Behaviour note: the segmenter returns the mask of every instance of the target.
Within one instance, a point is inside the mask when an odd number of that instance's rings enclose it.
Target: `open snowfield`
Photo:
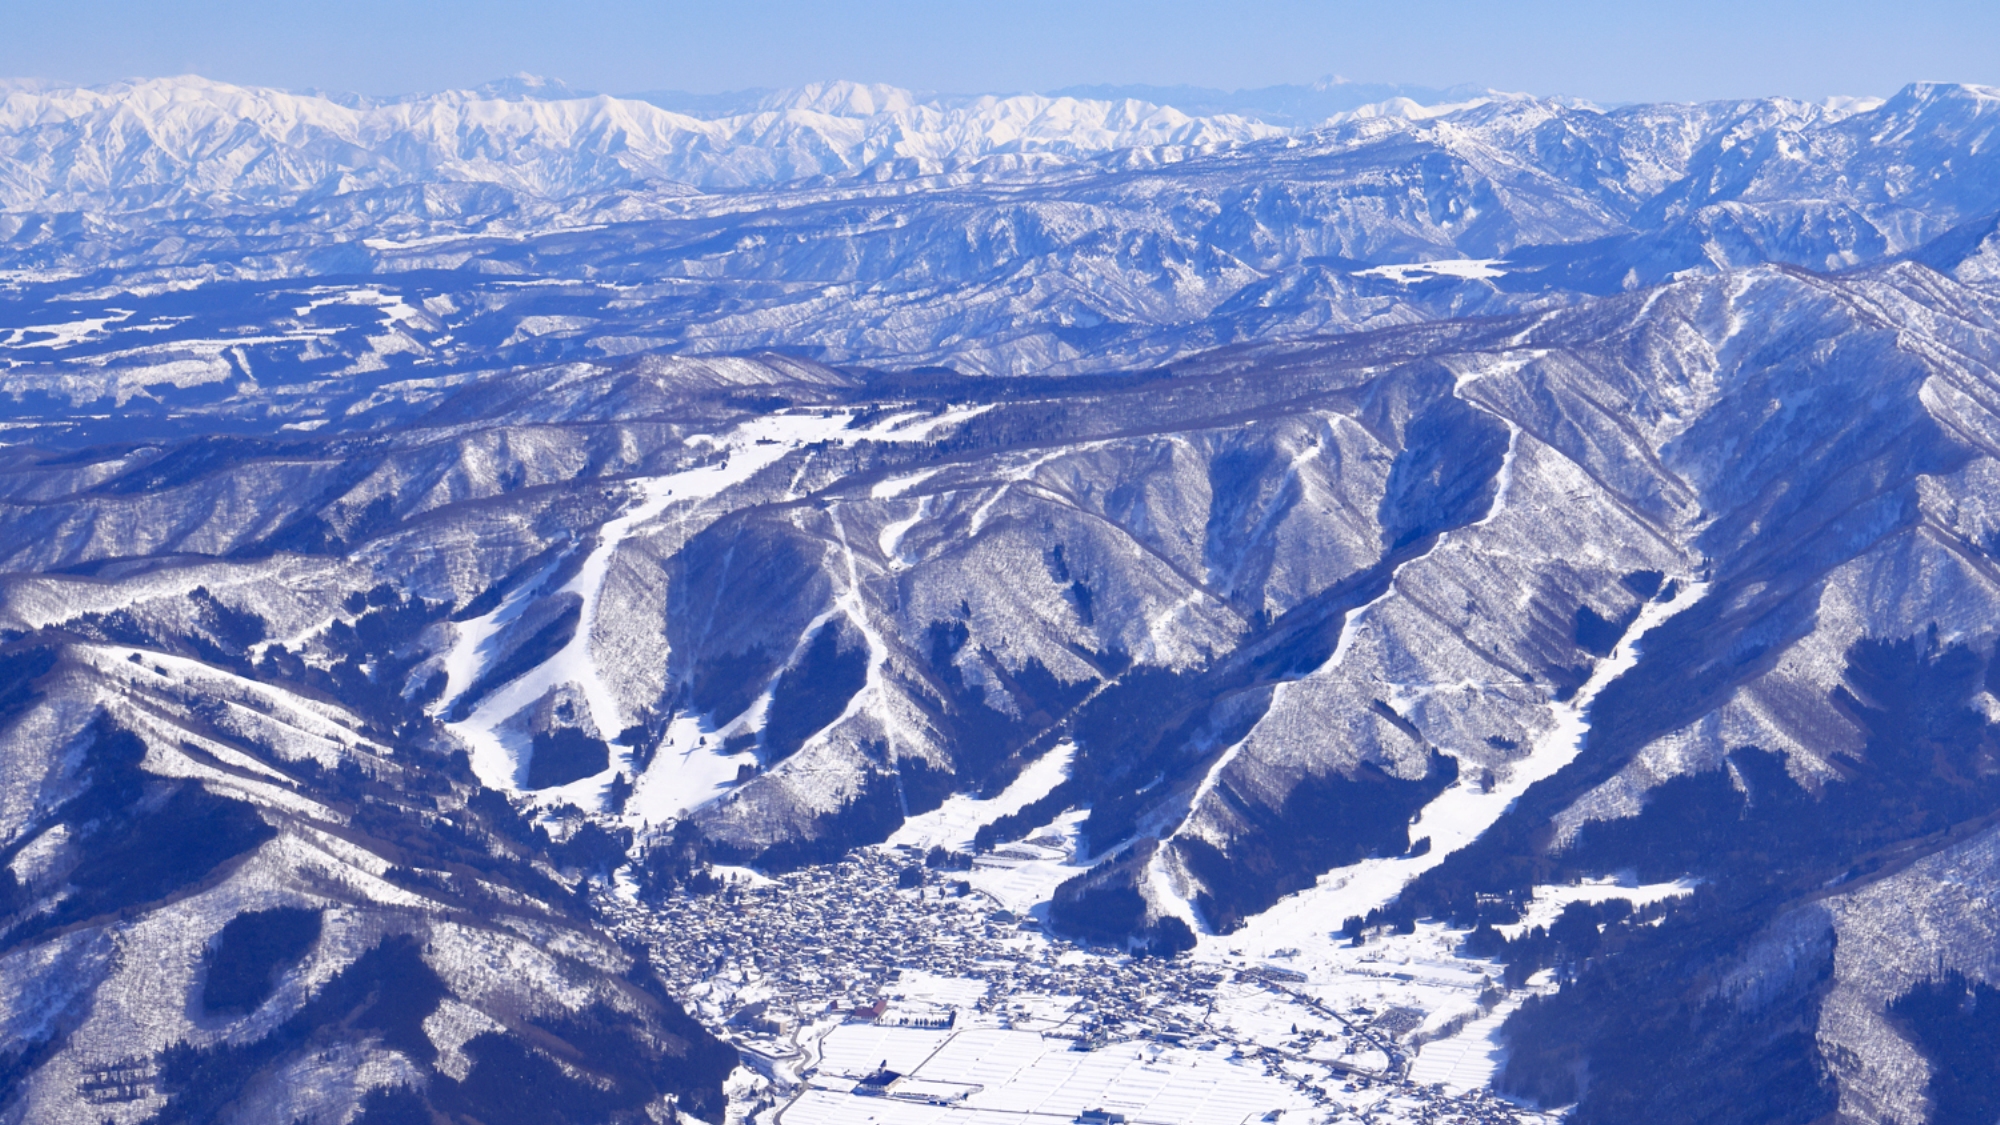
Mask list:
[[[909,818],[885,843],[888,847],[909,846],[925,850],[939,846],[956,851],[970,851],[978,828],[1013,814],[1049,793],[1066,777],[1075,749],[1074,743],[1066,739],[1024,769],[1011,785],[993,798],[982,800],[959,794],[949,797],[937,809]]]
[[[1116,1043],[1094,1051],[1071,1051],[1069,1041],[1030,1032],[985,1026],[947,1034],[848,1025],[835,1030],[824,1042],[823,1075],[862,1059],[863,1071],[846,1070],[848,1078],[874,1072],[879,1057],[904,1076],[884,1097],[869,1097],[829,1088],[810,1089],[777,1117],[783,1125],[968,1125],[1069,1122],[1086,1109],[1099,1108],[1124,1114],[1133,1125],[1232,1125],[1262,1119],[1270,1110],[1305,1109],[1310,1104],[1295,1090],[1266,1074],[1262,1063],[1217,1052],[1139,1042]],[[925,1104],[896,1097],[908,1086],[918,1093],[950,1096],[949,1090],[964,1091],[951,1105]],[[896,1063],[908,1060],[940,1034],[935,1047],[904,1071]]]
[[[1508,272],[1499,261],[1492,259],[1446,259],[1427,262],[1385,265],[1357,271],[1355,276],[1383,278],[1402,284],[1439,277],[1467,280],[1485,280],[1505,276]]]
[[[1468,1024],[1458,1035],[1425,1045],[1411,1064],[1409,1077],[1420,1085],[1438,1084],[1460,1091],[1484,1088],[1490,1083],[1504,1058],[1504,1047],[1499,1038],[1500,1027],[1518,1004],[1507,1004],[1499,1007],[1491,1015]]]

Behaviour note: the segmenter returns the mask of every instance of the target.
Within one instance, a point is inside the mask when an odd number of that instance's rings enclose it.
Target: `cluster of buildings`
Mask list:
[[[1273,966],[1238,967],[1190,958],[1140,958],[1085,948],[1045,932],[1038,917],[1011,912],[949,871],[924,869],[920,855],[882,849],[857,851],[838,863],[769,877],[739,869],[719,869],[723,890],[653,903],[607,894],[600,905],[624,937],[645,943],[657,970],[696,1017],[732,1041],[762,1081],[754,1121],[793,1125],[785,1107],[830,1097],[938,1096],[934,1080],[894,1079],[915,1063],[875,1058],[872,1047],[845,1061],[860,1025],[937,1044],[967,1030],[1032,1032],[1077,1052],[1140,1048],[1203,1061],[1226,1060],[1284,1090],[1290,1108],[1268,1118],[1288,1124],[1358,1120],[1501,1123],[1536,1118],[1482,1091],[1460,1092],[1410,1082],[1404,1039],[1422,1014],[1405,1009],[1335,1009],[1301,990],[1298,974]],[[1147,1116],[1127,1110],[1132,1125],[1147,1125]]]
[[[1089,952],[1045,933],[1037,917],[1009,912],[946,871],[926,871],[919,886],[897,886],[921,859],[862,849],[838,863],[769,878],[731,869],[718,870],[723,890],[648,905],[609,895],[601,904],[625,936],[645,941],[657,971],[700,1017],[717,1025],[780,1037],[833,1016],[920,1027],[962,1011],[1085,1041],[1152,1036],[1189,1037],[1223,971],[1187,961],[1132,958]],[[956,982],[942,994],[902,986],[912,973]],[[1064,1019],[1050,1019],[1047,996],[1074,1002]]]

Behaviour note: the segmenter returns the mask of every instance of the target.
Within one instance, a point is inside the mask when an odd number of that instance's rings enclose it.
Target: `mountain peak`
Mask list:
[[[483,98],[493,100],[564,100],[594,96],[590,92],[576,90],[561,80],[519,71],[514,75],[482,84],[471,91]]]
[[[761,100],[758,108],[779,111],[799,110],[845,117],[869,117],[884,113],[908,112],[921,104],[920,96],[909,90],[884,84],[838,80],[812,83],[801,87],[776,92]]]

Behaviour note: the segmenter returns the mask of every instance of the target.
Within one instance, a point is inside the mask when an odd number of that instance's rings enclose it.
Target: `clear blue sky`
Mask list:
[[[296,0],[0,0],[0,74],[93,83],[131,76],[195,73],[242,83],[391,94],[465,86],[525,70],[605,93],[673,89],[707,92],[841,77],[950,92],[1044,90],[1082,82],[1188,84],[1233,88],[1307,82],[1335,73],[1356,80],[1448,85],[1462,82],[1607,102],[1886,93],[1915,78],[2000,84],[2000,0],[1686,0],[1664,3],[1651,0],[1217,0],[1206,4],[1175,0],[945,0],[673,2],[669,0],[352,0],[343,3]]]

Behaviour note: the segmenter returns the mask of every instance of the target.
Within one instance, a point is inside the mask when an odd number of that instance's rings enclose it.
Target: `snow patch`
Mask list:
[[[1579,902],[1595,904],[1615,900],[1625,900],[1635,907],[1642,907],[1671,898],[1682,897],[1693,893],[1700,880],[1688,878],[1666,883],[1640,885],[1609,878],[1564,885],[1538,885],[1533,888],[1533,900],[1516,923],[1498,925],[1493,928],[1510,940],[1515,940],[1536,926],[1546,927],[1553,923],[1570,904]]]
[[[1494,498],[1488,512],[1478,520],[1473,523],[1472,527],[1484,527],[1506,510],[1508,496],[1511,488],[1519,442],[1523,429],[1511,419],[1503,419],[1509,431],[1508,443],[1495,478],[1496,484]]]
[[[938,809],[910,818],[881,845],[887,848],[912,847],[928,851],[932,846],[969,852],[978,829],[1015,813],[1047,795],[1066,778],[1076,749],[1074,742],[1064,740],[1027,766],[1005,790],[993,797],[982,800],[960,794],[949,797]]]
[[[1082,854],[1080,832],[1089,810],[1077,809],[1062,814],[1023,841],[1005,845],[976,858],[973,870],[961,876],[976,890],[982,892],[1010,911],[1046,918],[1048,905],[1057,887],[1089,867],[1076,858]]]
[[[918,485],[938,474],[941,469],[929,469],[918,472],[887,479],[876,484],[871,488],[870,497],[877,500],[893,499],[902,495]]]
[[[756,764],[756,754],[747,750],[732,754],[723,753],[714,732],[707,730],[699,717],[683,715],[673,720],[646,771],[639,777],[626,807],[627,816],[642,825],[657,824],[683,815],[726,793],[737,781],[743,766]]]
[[[8,337],[0,342],[0,347],[17,349],[44,348],[55,350],[68,347],[107,333],[107,326],[122,322],[134,315],[133,310],[109,309],[106,316],[82,319],[54,324],[31,326],[8,330]],[[46,339],[28,337],[45,335]]]
[[[1384,265],[1354,272],[1354,276],[1379,278],[1406,285],[1418,281],[1439,277],[1448,277],[1464,280],[1487,280],[1504,276],[1510,271],[1501,268],[1500,259],[1456,259],[1437,261]]]

